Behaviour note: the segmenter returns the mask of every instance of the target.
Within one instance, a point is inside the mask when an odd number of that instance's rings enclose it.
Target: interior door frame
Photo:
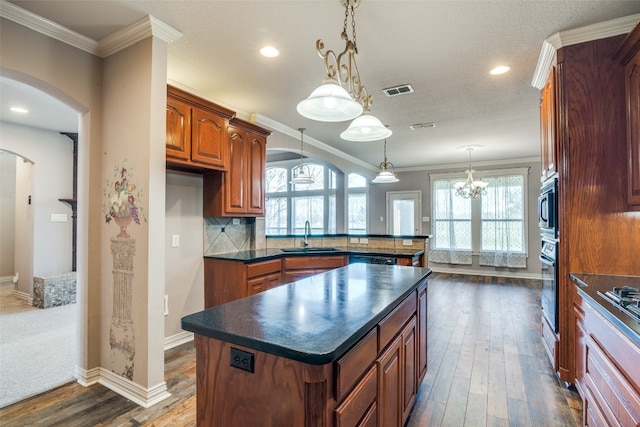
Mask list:
[[[421,235],[422,231],[422,190],[408,190],[406,191],[390,191],[386,192],[386,213],[387,217],[386,228],[387,234],[393,235],[392,223],[393,225],[392,217],[393,217],[391,204],[390,202],[393,195],[410,195],[413,197],[407,197],[418,201],[417,202],[414,208],[414,228],[415,232],[414,235]]]

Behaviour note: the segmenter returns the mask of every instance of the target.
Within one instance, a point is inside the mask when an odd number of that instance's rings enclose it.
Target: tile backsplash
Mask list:
[[[204,256],[209,255],[239,251],[255,249],[256,244],[255,239],[255,234],[256,218],[234,218],[212,217],[204,217]]]

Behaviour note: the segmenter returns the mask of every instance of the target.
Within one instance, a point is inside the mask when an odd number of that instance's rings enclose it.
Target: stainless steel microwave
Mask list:
[[[558,238],[558,214],[557,191],[557,178],[553,178],[553,179],[546,181],[541,188],[541,193],[538,199],[538,222],[541,234],[548,237]]]

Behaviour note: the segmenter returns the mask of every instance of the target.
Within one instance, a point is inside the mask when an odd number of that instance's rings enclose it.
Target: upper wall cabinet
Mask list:
[[[557,170],[556,164],[557,160],[557,146],[556,125],[557,121],[556,92],[556,67],[552,66],[545,84],[541,91],[540,106],[540,116],[541,156],[541,182],[556,174]]]
[[[625,66],[625,80],[626,102],[627,126],[627,172],[628,180],[627,201],[631,210],[640,210],[640,22],[627,37],[616,54],[616,58]]]
[[[166,151],[167,167],[182,170],[229,170],[229,146],[227,132],[229,120],[236,114],[234,112],[195,96],[172,86],[167,86],[166,132]]]
[[[228,129],[228,136],[230,151],[229,156],[230,160],[228,172],[206,174],[204,180],[204,216],[245,216],[249,217],[264,216],[265,211],[264,207],[265,197],[264,192],[265,186],[264,182],[266,157],[266,141],[271,132],[254,124],[235,118],[230,121]]]

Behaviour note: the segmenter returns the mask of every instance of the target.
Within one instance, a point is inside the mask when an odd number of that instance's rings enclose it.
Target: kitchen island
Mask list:
[[[184,317],[181,324],[184,329],[195,333],[197,372],[197,426],[292,426],[403,425],[413,405],[418,387],[427,370],[427,278],[431,273],[431,269],[367,264],[352,264]]]

